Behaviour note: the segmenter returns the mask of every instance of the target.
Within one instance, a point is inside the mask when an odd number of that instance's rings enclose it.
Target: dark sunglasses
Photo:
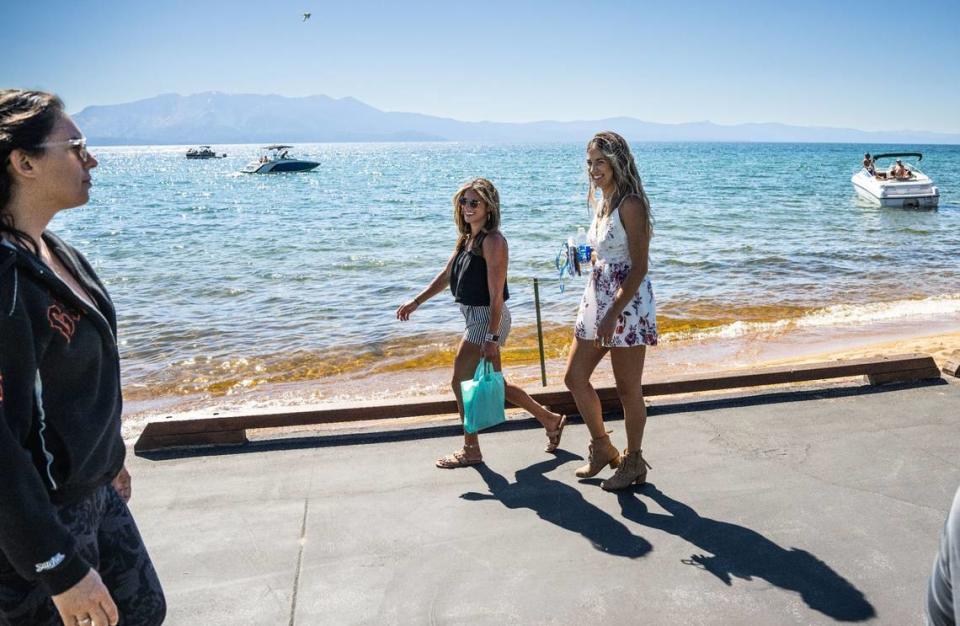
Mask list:
[[[65,146],[75,151],[82,162],[85,163],[89,160],[90,154],[87,148],[87,142],[86,138],[82,137],[77,139],[72,139],[56,142],[47,142],[39,145],[40,147],[45,148]]]
[[[481,204],[481,200],[472,199],[468,199],[462,196],[459,199],[459,206],[462,207],[469,205],[470,207],[475,209]]]

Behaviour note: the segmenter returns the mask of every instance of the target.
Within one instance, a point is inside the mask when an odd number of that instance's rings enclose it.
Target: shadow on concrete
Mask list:
[[[785,549],[755,531],[735,524],[702,517],[692,508],[665,495],[650,482],[631,491],[618,492],[618,497],[624,517],[639,524],[678,536],[712,555],[694,554],[681,562],[708,571],[728,586],[732,585],[732,577],[748,580],[760,578],[782,589],[797,592],[809,607],[839,621],[863,621],[876,616],[876,611],[865,595],[825,563],[807,551],[793,547]],[[648,496],[669,514],[651,513],[638,495]]]
[[[330,446],[360,445],[456,436],[463,433],[460,423],[415,427],[407,427],[336,434],[281,436],[272,439],[254,440],[246,444],[217,446],[180,448],[138,452],[137,456],[150,460],[159,460],[264,452],[278,450],[308,449]],[[822,389],[758,393],[650,406],[647,413],[653,416],[725,408],[750,406],[830,398],[834,399],[881,393],[919,387],[947,385],[946,381],[940,379],[906,384],[847,386]],[[543,428],[533,417],[523,419],[512,419],[486,432],[499,432]],[[622,414],[618,412],[604,413],[604,421],[622,420]],[[582,423],[579,416],[572,416],[570,423]]]
[[[474,467],[487,484],[490,494],[471,492],[463,494],[461,498],[472,501],[496,500],[509,509],[530,509],[542,519],[566,530],[580,534],[597,550],[615,556],[634,558],[645,556],[653,548],[648,541],[631,533],[625,525],[607,513],[586,501],[579,490],[561,482],[547,478],[544,474],[570,461],[583,459],[578,456],[560,449],[553,459],[535,464],[515,472],[515,482],[511,482],[484,464]]]

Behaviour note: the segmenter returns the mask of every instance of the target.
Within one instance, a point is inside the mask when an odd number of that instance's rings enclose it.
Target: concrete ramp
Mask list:
[[[542,453],[545,437],[540,429],[518,427],[482,436],[485,465],[453,471],[434,468],[433,459],[458,447],[460,439],[448,430],[392,433],[390,440],[359,436],[310,438],[129,460],[134,479],[133,508],[168,594],[169,624],[819,624],[866,621],[883,624],[921,624],[925,586],[946,512],[960,480],[960,384],[941,381],[915,386],[834,388],[651,407],[644,451],[652,466],[648,485],[620,494],[603,493],[595,479],[580,481],[572,473],[586,455],[587,431],[578,421],[568,426],[558,455]],[[614,441],[623,446],[623,423],[611,420]]]

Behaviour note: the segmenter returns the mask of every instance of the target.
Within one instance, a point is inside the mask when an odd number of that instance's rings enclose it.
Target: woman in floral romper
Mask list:
[[[590,182],[588,203],[595,214],[587,238],[597,255],[580,306],[564,382],[572,393],[579,411],[591,434],[588,463],[575,472],[579,478],[595,477],[606,465],[617,469],[615,475],[601,483],[602,488],[612,491],[643,483],[649,466],[642,456],[641,447],[646,418],[646,411],[641,385],[646,346],[657,344],[655,302],[651,283],[647,275],[649,245],[652,234],[650,206],[629,147],[621,136],[612,132],[600,132],[587,145],[587,166]],[[610,440],[604,426],[599,398],[589,379],[600,361],[609,351],[618,393],[622,404],[628,444],[622,456]]]

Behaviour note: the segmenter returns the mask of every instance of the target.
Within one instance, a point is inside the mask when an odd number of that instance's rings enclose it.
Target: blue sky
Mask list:
[[[960,132],[960,3],[956,0],[870,3],[861,1],[750,2],[571,1],[402,2],[291,0],[157,0],[153,2],[102,0],[23,2],[1,0],[0,21],[5,24],[5,53],[0,63],[0,86],[43,88],[60,93],[73,113],[89,105],[125,102],[170,92],[185,94],[212,90],[234,93],[352,96],[382,110],[417,112],[471,121],[572,120],[624,116],[665,123],[709,120],[717,123],[772,122],[879,130],[903,129]]]

